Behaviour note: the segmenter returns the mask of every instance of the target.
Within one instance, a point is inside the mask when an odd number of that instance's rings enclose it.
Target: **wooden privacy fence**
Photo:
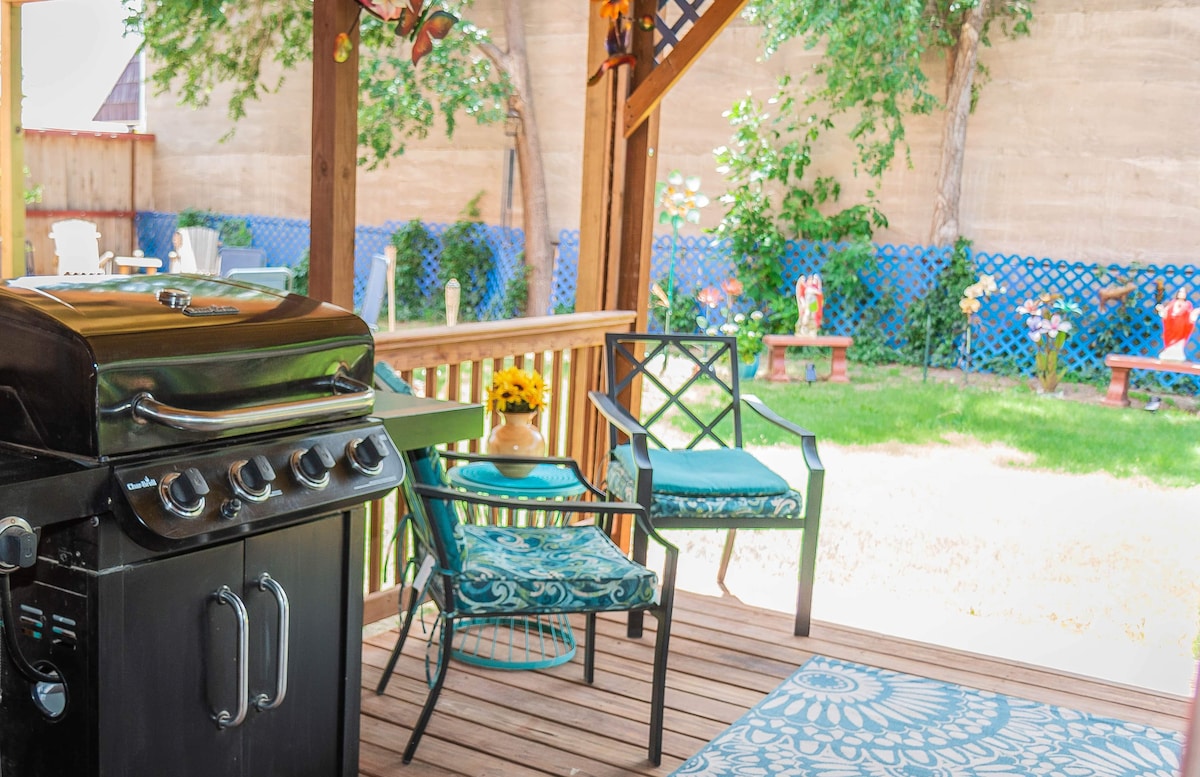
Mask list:
[[[41,187],[41,201],[26,206],[26,238],[32,247],[33,265],[27,269],[30,274],[53,274],[56,268],[54,245],[49,236],[53,222],[76,218],[94,222],[101,235],[99,250],[127,256],[139,247],[136,229],[137,213],[153,207],[153,186],[154,136],[149,134],[77,132],[54,130],[24,130],[24,152],[29,174],[26,187]]]
[[[600,460],[598,422],[586,399],[587,389],[599,387],[600,358],[606,332],[632,330],[636,316],[631,310],[550,316],[410,329],[376,333],[376,359],[392,366],[421,396],[471,403],[484,403],[493,372],[513,364],[538,371],[544,376],[548,389],[548,410],[540,414],[539,422],[550,455],[574,456],[586,473],[596,474]],[[396,588],[400,559],[399,544],[392,541],[397,523],[405,508],[397,496],[372,504],[367,539],[365,622],[375,621],[396,613]],[[457,448],[479,452],[482,439],[462,442]],[[493,413],[485,419],[484,440],[498,417]]]

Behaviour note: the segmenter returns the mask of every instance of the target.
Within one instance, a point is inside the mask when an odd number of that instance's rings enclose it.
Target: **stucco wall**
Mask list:
[[[992,74],[969,128],[961,218],[962,230],[980,249],[1082,261],[1195,262],[1200,229],[1200,3],[1122,0],[1039,0],[1032,37],[1013,42],[996,37],[982,55]],[[308,212],[311,72],[291,72],[282,90],[251,106],[231,142],[217,143],[228,128],[223,94],[214,95],[211,107],[200,112],[176,107],[171,96],[148,97],[148,130],[158,137],[155,171],[156,207],[167,212],[188,207],[303,218]],[[702,177],[702,190],[715,200],[722,190],[711,151],[728,140],[731,131],[721,113],[748,91],[768,99],[778,73],[808,71],[816,56],[796,45],[765,63],[757,62],[757,30],[737,22],[718,39],[663,103],[658,177],[674,169]],[[359,172],[358,223],[413,219],[452,221],[479,190],[485,220],[499,222],[507,140],[501,128],[462,124],[452,141],[436,132],[382,170]],[[579,226],[583,104],[588,65],[582,58],[588,3],[556,3],[554,14],[543,13],[546,0],[526,0],[526,16],[536,112],[542,132],[554,229]],[[891,226],[877,235],[882,242],[918,243],[927,241],[941,123],[936,116],[908,121],[912,169],[898,163],[878,189]],[[843,177],[848,202],[871,182],[852,178],[850,143],[832,138],[821,146],[817,168]],[[475,18],[480,25],[501,31],[494,4],[480,0]],[[716,202],[703,213],[702,228],[720,221]],[[942,63],[932,59],[927,72],[941,89]]]

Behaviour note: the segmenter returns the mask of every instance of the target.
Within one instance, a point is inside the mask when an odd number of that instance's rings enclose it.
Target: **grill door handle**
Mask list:
[[[374,403],[374,390],[368,386],[343,379],[332,381],[336,393],[332,396],[263,405],[253,407],[221,411],[193,410],[175,407],[159,401],[149,392],[140,393],[131,401],[133,420],[144,423],[149,422],[186,431],[206,433],[233,431],[249,431],[268,427],[283,422],[330,420],[347,414],[370,413]],[[338,391],[350,383],[356,390],[346,393]]]
[[[271,592],[276,600],[278,608],[278,651],[275,695],[273,699],[265,693],[258,694],[254,700],[255,707],[260,711],[267,711],[277,708],[283,701],[286,695],[288,679],[290,616],[290,604],[286,593],[282,586],[267,573],[263,572],[258,579],[258,586],[260,590]]]
[[[223,586],[212,595],[219,603],[232,605],[237,622],[237,646],[236,667],[238,675],[237,684],[237,711],[233,715],[227,710],[221,710],[214,713],[213,717],[219,729],[224,729],[239,726],[244,720],[249,708],[248,691],[249,682],[248,655],[248,635],[249,627],[247,610],[241,599],[227,586]]]

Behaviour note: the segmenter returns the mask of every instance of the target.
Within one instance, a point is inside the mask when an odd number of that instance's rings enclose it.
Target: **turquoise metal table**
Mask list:
[[[568,617],[562,614],[522,618],[475,618],[462,620],[459,629],[462,635],[452,653],[459,660],[479,666],[511,670],[548,668],[568,662],[575,656],[576,642]],[[508,478],[490,462],[473,462],[451,468],[447,473],[451,486],[490,496],[529,500],[544,507],[546,501],[580,496],[588,490],[569,468],[540,463],[524,478]],[[520,506],[514,506],[505,520],[519,521]]]
[[[571,470],[549,464],[537,464],[527,477],[510,478],[501,474],[494,464],[487,462],[474,462],[449,469],[448,477],[452,486],[492,496],[537,499],[557,499],[581,496],[587,489]]]

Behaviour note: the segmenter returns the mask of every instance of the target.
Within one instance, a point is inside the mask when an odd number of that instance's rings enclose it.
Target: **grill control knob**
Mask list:
[[[357,438],[348,443],[346,450],[348,461],[354,469],[366,475],[373,476],[379,474],[383,467],[383,461],[390,453],[385,434],[377,433],[364,438]]]
[[[253,456],[250,460],[240,460],[233,463],[229,470],[229,479],[234,491],[238,496],[253,502],[263,502],[269,498],[271,490],[271,483],[276,478],[276,474],[267,458],[261,454]]]
[[[291,460],[293,472],[300,483],[308,488],[317,489],[324,489],[330,481],[329,471],[336,465],[336,460],[325,446],[316,442],[311,448],[293,453]]]
[[[19,517],[9,516],[0,521],[0,574],[5,574],[23,567],[33,566],[36,561],[37,536],[28,522]]]
[[[181,473],[172,472],[162,478],[160,484],[160,497],[165,507],[174,514],[187,518],[197,517],[203,510],[205,501],[204,497],[210,490],[198,468],[187,468]]]

